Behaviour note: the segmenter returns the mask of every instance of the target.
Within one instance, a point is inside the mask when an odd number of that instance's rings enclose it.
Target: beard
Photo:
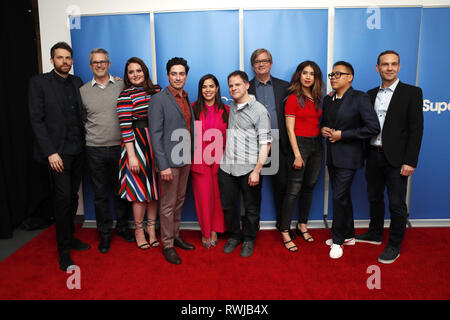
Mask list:
[[[63,65],[61,66],[54,66],[55,69],[58,73],[63,74],[68,74],[70,72],[71,66],[72,65]]]

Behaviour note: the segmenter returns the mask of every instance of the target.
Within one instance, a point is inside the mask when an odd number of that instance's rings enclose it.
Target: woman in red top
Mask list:
[[[305,241],[310,242],[315,241],[309,234],[307,228],[307,222],[311,205],[313,189],[317,181],[322,166],[323,152],[323,146],[320,134],[319,121],[322,113],[321,105],[323,94],[323,87],[322,73],[318,65],[312,61],[305,61],[300,63],[292,77],[288,90],[290,94],[287,99],[285,109],[286,124],[291,150],[288,162],[292,164],[289,169],[287,189],[283,205],[280,227],[283,243],[288,250],[294,252],[299,250],[290,237],[289,232],[292,218],[298,199],[299,207],[299,218],[296,228],[297,234],[302,236]]]
[[[225,232],[224,216],[220,198],[218,182],[218,171],[223,152],[225,145],[225,138],[228,120],[229,108],[222,103],[220,91],[219,83],[215,76],[211,74],[207,74],[199,80],[198,93],[198,99],[193,105],[193,109],[196,121],[195,131],[195,143],[194,160],[191,166],[193,191],[194,195],[197,214],[202,234],[202,243],[204,247],[208,248],[217,246],[217,232]]]

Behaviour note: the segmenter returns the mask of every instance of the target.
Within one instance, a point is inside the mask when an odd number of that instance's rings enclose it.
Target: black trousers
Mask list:
[[[399,250],[406,230],[407,218],[407,207],[405,202],[407,186],[407,177],[400,175],[401,167],[392,167],[388,162],[383,152],[371,149],[367,160],[366,169],[366,175],[368,195],[370,206],[370,218],[369,233],[376,239],[381,242],[384,225],[385,210],[384,193],[386,187],[387,191],[391,219],[390,228],[390,234],[388,246],[392,246]]]
[[[86,150],[87,162],[89,169],[94,191],[94,202],[97,228],[100,234],[105,235],[109,235],[112,233],[113,221],[112,211],[110,209],[110,196],[112,192],[115,211],[117,218],[117,223],[116,227],[118,231],[122,231],[128,228],[128,216],[130,204],[129,202],[120,198],[118,191],[120,186],[119,181],[119,162],[121,151],[121,146],[101,147],[96,147],[86,146]]]
[[[259,230],[261,197],[262,176],[260,176],[260,181],[258,185],[249,187],[248,180],[250,173],[245,175],[236,177],[219,170],[218,176],[219,182],[220,197],[226,224],[231,238],[246,241],[254,241]],[[244,204],[245,214],[242,218],[242,233],[240,228],[241,216],[238,205],[239,201],[239,195],[242,190]]]
[[[52,186],[52,195],[55,219],[57,244],[59,251],[69,251],[73,240],[74,226],[74,219],[77,211],[78,203],[78,192],[82,176],[84,160],[84,153],[81,154],[73,156],[65,155],[61,155],[64,167],[63,172],[59,173],[55,171],[51,170]]]
[[[357,169],[338,168],[333,166],[328,166],[328,170],[332,187],[333,199],[333,221],[331,230],[333,242],[334,244],[342,245],[345,239],[352,238],[354,237],[354,224],[353,209],[350,190]]]
[[[307,223],[312,201],[313,190],[317,182],[322,164],[323,156],[323,146],[321,137],[302,137],[298,136],[297,142],[302,158],[306,164],[300,169],[295,169],[292,165],[294,161],[294,154],[292,153],[289,158],[288,177],[288,181],[285,198],[283,204],[281,224],[281,230],[289,230],[290,228],[292,217],[298,201],[299,207],[299,218],[298,223],[306,224]]]

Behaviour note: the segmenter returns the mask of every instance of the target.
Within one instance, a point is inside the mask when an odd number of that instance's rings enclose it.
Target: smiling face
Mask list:
[[[73,60],[71,54],[68,50],[60,48],[54,50],[54,57],[50,59],[50,60],[54,67],[55,71],[59,74],[63,76],[67,76],[72,66],[73,62]]]
[[[207,79],[203,82],[202,89],[202,95],[206,104],[210,106],[214,104],[215,100],[215,97],[218,90],[218,88],[213,80],[214,79]]]
[[[102,53],[93,53],[91,56],[90,67],[96,78],[103,78],[109,76],[109,69],[111,65],[111,64],[106,55]]]
[[[257,56],[256,57],[253,65],[252,66],[256,76],[259,79],[264,79],[264,78],[269,76],[273,63],[271,59],[271,58],[267,52],[263,52]]]
[[[129,80],[132,85],[137,86],[143,86],[145,81],[145,76],[142,67],[137,63],[130,63],[127,68],[127,75]]]
[[[171,87],[177,90],[182,90],[184,87],[186,81],[187,75],[185,67],[182,65],[173,65],[170,69],[169,73],[167,76]]]
[[[395,54],[390,53],[388,54],[381,55],[379,60],[379,64],[377,64],[376,69],[379,73],[382,80],[383,84],[390,86],[392,84],[396,81],[398,77],[398,73],[400,69],[399,57]]]

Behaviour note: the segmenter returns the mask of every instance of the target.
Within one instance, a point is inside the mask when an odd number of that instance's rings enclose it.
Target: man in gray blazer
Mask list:
[[[153,96],[151,100],[148,113],[150,137],[156,163],[160,176],[161,193],[160,208],[160,215],[161,235],[163,246],[163,254],[167,261],[173,264],[181,264],[181,260],[175,250],[174,245],[185,250],[193,250],[194,246],[183,240],[180,236],[179,231],[182,207],[185,199],[186,189],[189,174],[193,148],[194,135],[194,114],[184,87],[188,75],[189,67],[186,60],[177,56],[168,61],[166,66],[169,85],[159,93]]]

